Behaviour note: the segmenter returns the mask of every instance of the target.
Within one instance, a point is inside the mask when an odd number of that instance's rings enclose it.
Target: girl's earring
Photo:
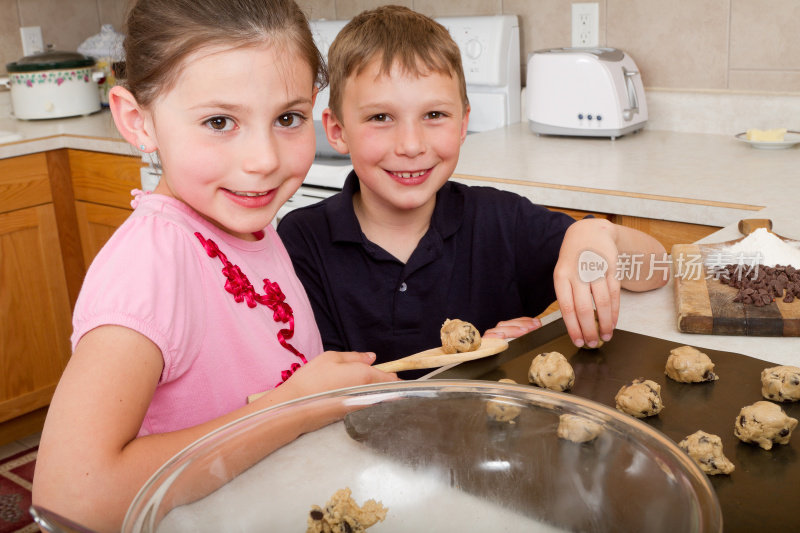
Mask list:
[[[145,151],[146,150],[146,146],[143,144],[141,144],[140,147],[139,147],[141,151]]]

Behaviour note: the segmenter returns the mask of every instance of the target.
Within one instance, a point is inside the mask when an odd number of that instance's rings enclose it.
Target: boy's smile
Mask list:
[[[327,109],[324,118],[331,143],[341,152],[348,153],[361,184],[361,195],[365,204],[392,217],[419,210],[432,213],[436,192],[449,178],[456,166],[461,145],[466,135],[468,113],[461,99],[457,78],[436,72],[429,72],[419,76],[409,72],[396,62],[388,74],[380,72],[380,58],[373,58],[360,73],[347,79],[342,96],[340,121]]]
[[[205,218],[231,234],[248,239],[268,225],[280,207],[299,187],[313,161],[315,146],[311,114],[313,102],[313,76],[310,68],[291,62],[297,56],[281,46],[266,44],[254,47],[201,49],[185,60],[183,69],[172,87],[156,99],[149,114],[149,129],[162,161],[164,174],[155,192],[179,198]]]

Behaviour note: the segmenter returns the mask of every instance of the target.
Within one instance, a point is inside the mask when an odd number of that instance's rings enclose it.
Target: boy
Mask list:
[[[601,339],[609,341],[618,316],[620,281],[615,278],[616,259],[620,253],[645,255],[644,272],[648,272],[648,261],[665,256],[664,247],[646,234],[599,219],[576,221],[564,214],[550,211],[518,195],[486,187],[468,187],[448,180],[455,168],[467,128],[469,108],[459,49],[445,28],[429,18],[403,7],[385,6],[359,14],[341,30],[329,50],[330,101],[322,119],[330,144],[342,154],[349,153],[354,168],[340,193],[317,204],[289,213],[277,228],[309,295],[326,350],[369,350],[377,353],[377,362],[384,362],[440,345],[439,330],[446,317],[469,321],[488,336],[515,337],[540,326],[532,317],[542,312],[557,296],[570,337],[577,346],[595,347],[599,341],[592,302],[596,307]],[[587,283],[580,280],[578,268],[580,254],[589,248],[609,263],[605,276]],[[623,280],[622,286],[632,290],[648,290],[666,284],[666,275],[646,280]]]

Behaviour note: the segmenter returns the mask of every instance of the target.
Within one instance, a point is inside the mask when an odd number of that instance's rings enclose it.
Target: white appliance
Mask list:
[[[498,15],[436,18],[438,22],[447,28],[461,52],[468,97],[471,107],[468,132],[479,132],[501,127],[521,121],[521,90],[519,25],[517,15]],[[328,103],[329,92],[326,87],[318,94],[313,111],[313,117],[317,134],[317,156],[303,185],[298,191],[280,210],[277,219],[293,209],[316,202],[341,190],[346,177],[352,169],[348,158],[344,158],[330,147],[321,126],[322,113]],[[316,20],[310,22],[315,41],[323,56],[327,57],[330,44],[348,20]]]
[[[526,112],[531,131],[539,134],[605,137],[614,138],[644,128],[648,118],[646,99],[640,73],[633,59],[624,51],[613,48],[556,48],[537,51],[529,55],[526,85]]]

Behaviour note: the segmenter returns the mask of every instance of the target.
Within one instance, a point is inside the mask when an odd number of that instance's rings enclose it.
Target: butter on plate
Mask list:
[[[784,128],[778,129],[763,130],[757,129],[748,129],[746,132],[746,137],[748,141],[761,142],[783,142],[788,129]]]

